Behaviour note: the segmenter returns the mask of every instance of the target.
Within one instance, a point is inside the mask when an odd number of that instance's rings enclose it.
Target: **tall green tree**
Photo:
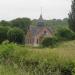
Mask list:
[[[25,36],[23,30],[22,30],[19,28],[13,28],[9,30],[7,34],[8,38],[9,41],[12,42],[19,44],[25,43],[24,42]]]
[[[11,22],[3,20],[0,22],[0,26],[1,26],[8,27],[6,26],[11,27],[12,26]]]
[[[0,26],[0,43],[1,43],[6,40],[7,40],[7,33],[9,29],[10,28],[6,27]]]
[[[75,33],[75,0],[72,1],[71,12],[69,14],[69,25],[70,29],[72,29]]]
[[[11,22],[13,26],[13,27],[17,27],[23,30],[24,30],[25,34],[29,28],[30,24],[31,24],[31,20],[28,18],[18,18],[16,19],[11,21]]]

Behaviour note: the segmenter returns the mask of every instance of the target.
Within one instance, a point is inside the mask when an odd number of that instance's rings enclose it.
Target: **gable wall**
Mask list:
[[[52,32],[50,32],[47,28],[43,28],[38,32],[37,37],[38,39],[40,36],[44,36],[44,32],[46,31],[47,35],[48,33],[47,37],[52,37]]]
[[[40,44],[41,42],[44,38],[45,37],[52,37],[52,32],[51,32],[46,28],[42,28],[38,33],[36,36],[36,40],[37,42],[37,39]],[[45,31],[47,34],[44,34]]]
[[[41,40],[44,36],[44,34],[45,30],[47,34],[46,37],[52,37],[52,32],[49,32],[51,31],[47,29],[49,28],[43,27],[45,28],[40,28],[42,29],[38,30],[36,35],[34,36],[33,36],[31,31],[29,30],[27,33],[25,40],[26,40],[26,44],[27,44],[30,45],[28,44],[36,46],[41,42]],[[30,42],[28,42],[29,39]]]
[[[28,31],[25,39],[27,45],[28,44],[33,44],[34,40],[34,36],[33,38],[31,31]]]

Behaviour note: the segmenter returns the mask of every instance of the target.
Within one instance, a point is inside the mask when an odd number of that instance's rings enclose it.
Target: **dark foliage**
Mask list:
[[[69,19],[68,22],[69,20],[69,25],[70,29],[72,29],[75,33],[75,0],[72,1],[71,12],[69,14]]]
[[[45,38],[42,42],[42,46],[45,47],[50,47],[48,46],[52,47],[55,47],[57,44],[58,39],[55,37],[50,37],[52,38],[48,37],[50,38]]]
[[[3,20],[0,22],[0,26],[8,27],[12,27],[12,26],[11,22]]]
[[[73,72],[75,65],[72,61],[69,61],[66,65],[66,63],[61,66],[60,64],[60,67],[61,75],[73,75],[74,70]]]
[[[68,22],[68,18],[63,18],[65,19],[54,19],[48,20],[44,20],[44,22],[47,27],[52,27],[50,28],[54,29],[55,33],[58,29],[63,28],[69,28]],[[36,25],[38,20],[37,19],[33,19],[35,20],[32,20],[32,25],[35,26]]]
[[[7,33],[9,29],[10,28],[6,27],[0,26],[0,43],[1,43],[6,40],[7,40]]]
[[[25,36],[23,31],[21,29],[17,28],[13,28],[9,30],[7,34],[8,38],[9,41],[12,42],[20,44],[24,43],[24,36]]]
[[[59,39],[59,41],[63,41],[70,40],[74,40],[75,38],[75,33],[69,29],[62,29],[58,30],[58,31],[56,35]]]
[[[28,31],[30,24],[31,26],[31,20],[28,18],[18,18],[11,21],[11,22],[13,26],[13,27],[17,27],[23,30],[24,30],[25,33],[27,33],[27,29]]]

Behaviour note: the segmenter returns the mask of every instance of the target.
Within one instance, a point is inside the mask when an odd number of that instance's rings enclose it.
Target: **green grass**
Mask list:
[[[13,44],[7,44],[3,45],[5,44],[0,45],[0,75],[51,75],[49,74],[54,75],[74,75],[75,67],[75,41],[67,41],[69,42],[65,42],[59,45],[58,47],[54,48],[38,48],[25,46]]]

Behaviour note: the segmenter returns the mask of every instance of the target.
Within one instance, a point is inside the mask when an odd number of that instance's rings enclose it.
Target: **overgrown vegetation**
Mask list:
[[[48,27],[49,27],[55,32],[60,29],[63,28],[69,28],[68,19],[69,18],[65,18],[63,19],[54,19],[48,20],[44,20],[45,25]],[[38,20],[37,19],[33,19],[35,20],[32,20],[32,25],[35,26],[36,25]]]
[[[75,0],[72,0],[71,11],[69,14],[69,21],[68,19],[70,29],[72,29],[75,33]]]
[[[41,44],[42,44],[43,47],[52,47],[52,48],[57,46],[58,42],[58,38],[56,37],[46,37],[48,38],[44,38],[44,39]]]
[[[9,42],[13,42],[18,44],[22,44],[25,43],[25,36],[27,32],[28,28],[29,30],[30,25],[32,25],[36,26],[37,24],[37,20],[32,20],[32,21],[28,18],[17,18],[15,19],[10,21],[6,21],[2,20],[0,23],[0,43],[1,43],[6,40],[9,40]],[[63,27],[68,28],[68,19],[59,20],[55,19],[51,20],[44,20],[46,26],[51,27],[50,29],[53,31],[54,34],[56,32],[60,29],[62,28],[60,27],[65,28]]]
[[[75,44],[74,46],[75,41],[70,41],[72,42],[67,42],[62,44],[56,48],[50,49],[52,48],[38,48],[28,47],[24,46],[11,43],[12,44],[4,44],[4,42],[1,46],[0,44],[0,75],[11,75],[9,74],[14,75],[51,75],[49,74],[54,75],[74,75],[75,73],[74,74],[75,70]]]
[[[65,41],[75,40],[75,32],[72,31],[72,30],[64,28],[65,29],[61,28],[63,29],[59,29],[56,34],[52,37],[43,38],[45,39],[42,41],[42,46],[45,47],[52,47],[53,48]]]
[[[27,32],[28,28],[29,29],[31,22],[32,21],[28,18],[18,18],[10,21],[6,21],[4,20],[0,21],[0,45],[3,41],[8,40],[9,42],[13,42],[19,44],[24,44],[25,42],[25,36]]]
[[[47,27],[51,26],[54,30],[53,31],[57,33],[52,37],[50,38],[45,38],[42,42],[42,46],[45,48],[38,48],[40,47],[34,48],[36,47],[26,46],[22,45],[23,42],[28,29],[29,29],[30,24],[34,25],[35,27],[37,20],[33,20],[32,22],[29,18],[18,18],[14,20],[10,21],[1,21],[0,24],[0,43],[3,43],[1,44],[0,45],[0,75],[75,75],[75,33],[73,32],[74,30],[74,21],[75,19],[71,17],[74,16],[75,16],[74,12],[69,14],[70,18],[69,21],[72,28],[71,28],[72,30],[71,31],[68,27],[68,19],[58,20],[55,19],[51,20],[44,20]],[[74,2],[72,7],[74,10],[74,6],[75,2],[73,1]],[[15,43],[10,43],[10,42],[14,42]],[[47,47],[51,47],[52,48],[47,48]],[[61,29],[62,28],[64,29]]]
[[[7,33],[9,29],[8,27],[2,27],[1,25],[0,30],[0,43],[1,43],[6,40],[7,40]]]
[[[17,28],[11,28],[13,29],[9,29],[8,33],[7,31],[7,36],[8,38],[7,39],[11,42],[13,42],[19,44],[23,44],[25,42],[24,38],[25,40],[25,35],[23,31],[21,29]]]
[[[3,41],[8,40],[9,42],[13,42],[19,44],[24,44],[25,40],[23,39],[25,39],[25,35],[24,31],[19,28],[13,27],[15,28],[5,27],[1,26],[0,29],[0,45]]]

